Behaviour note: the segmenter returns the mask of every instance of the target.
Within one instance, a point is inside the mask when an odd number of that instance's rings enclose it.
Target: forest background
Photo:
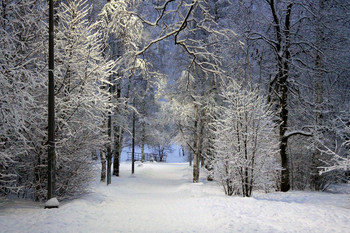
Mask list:
[[[133,143],[141,148],[142,155],[146,144],[161,155],[174,143],[178,144],[193,163],[193,182],[198,182],[201,165],[207,170],[208,180],[215,180],[222,185],[227,195],[251,196],[254,190],[262,189],[267,192],[277,190],[324,190],[332,183],[345,183],[349,181],[350,88],[349,69],[350,54],[349,1],[333,0],[329,1],[239,0],[164,0],[160,1],[114,0],[103,1],[85,0],[56,0],[55,5],[55,45],[56,153],[55,192],[59,199],[71,198],[83,193],[96,173],[96,160],[101,162],[101,181],[105,181],[106,173],[113,171],[113,175],[119,176],[120,151]],[[0,197],[11,195],[41,201],[47,198],[47,104],[48,8],[47,1],[35,0],[1,0],[0,35]]]

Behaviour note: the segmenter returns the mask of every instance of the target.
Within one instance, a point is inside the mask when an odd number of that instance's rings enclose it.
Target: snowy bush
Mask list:
[[[336,181],[349,182],[350,178],[350,141],[349,137],[350,133],[350,115],[347,110],[339,114],[339,117],[334,120],[337,127],[337,133],[340,137],[337,139],[340,143],[335,143],[334,149],[330,148],[331,147],[324,144],[326,143],[321,143],[321,148],[318,149],[322,152],[323,157],[322,161],[324,166],[320,167],[320,174],[325,175],[325,174],[329,175],[330,173],[333,177],[333,182]],[[334,176],[337,175],[341,177],[341,179],[335,179]],[[332,159],[325,159],[330,156]],[[339,146],[336,144],[340,144]]]
[[[22,190],[33,188],[34,173],[37,161],[35,156],[37,152],[42,153],[40,146],[43,142],[45,126],[43,124],[47,118],[45,115],[44,103],[46,99],[46,89],[44,89],[46,84],[45,59],[44,51],[47,51],[43,39],[46,28],[43,22],[44,14],[39,4],[34,0],[25,0],[21,1],[2,1],[2,12],[4,13],[0,18],[0,101],[0,196],[12,193],[18,194]]]
[[[0,142],[0,195],[7,195],[15,192],[19,197],[32,198],[38,201],[46,199],[47,171],[47,36],[46,14],[47,10],[45,3],[32,0],[19,1],[12,1],[3,2],[3,8],[6,15],[1,18],[0,31],[4,43],[0,44]],[[97,148],[101,148],[107,141],[101,126],[106,114],[110,109],[108,92],[102,87],[111,73],[113,62],[107,62],[103,55],[103,45],[100,34],[95,30],[97,23],[91,25],[86,19],[91,6],[86,1],[76,0],[61,4],[57,9],[57,23],[55,37],[55,88],[56,110],[56,191],[60,198],[66,198],[81,193],[94,174],[91,159],[91,151]]]
[[[215,154],[214,163],[214,173],[215,179],[221,183],[227,195],[238,194],[245,196],[251,196],[253,188],[268,190],[275,188],[279,175],[280,169],[276,157],[278,150],[278,141],[275,132],[275,126],[272,121],[273,115],[268,109],[262,96],[259,95],[258,90],[246,90],[232,79],[222,83],[222,91],[221,96],[224,102],[222,106],[217,107],[216,118],[211,126],[215,136],[214,150]]]
[[[110,111],[109,98],[107,88],[100,88],[106,84],[114,63],[106,60],[103,55],[103,45],[99,32],[95,30],[98,24],[89,24],[87,17],[90,7],[86,0],[76,0],[74,1],[69,1],[68,4],[62,3],[58,16],[60,19],[57,29],[56,40],[56,65],[55,69],[56,81],[56,115],[57,119],[56,140],[56,174],[57,178],[56,187],[56,192],[59,197],[69,197],[81,193],[88,182],[94,175],[91,157],[91,151],[104,146],[107,141],[107,138],[103,131],[102,126],[105,116]]]

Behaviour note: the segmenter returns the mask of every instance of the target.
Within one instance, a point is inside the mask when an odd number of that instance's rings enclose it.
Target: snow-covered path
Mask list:
[[[148,163],[136,168],[136,175],[130,177],[130,164],[123,163],[121,167],[121,178],[112,178],[112,185],[96,184],[91,193],[79,199],[61,204],[59,209],[44,210],[41,206],[36,206],[27,202],[0,207],[0,232],[217,232],[350,232],[350,195],[303,192],[298,192],[263,194],[258,194],[253,198],[229,197],[225,196],[216,183],[207,183],[202,176],[201,183],[195,184],[191,183],[191,170],[187,164],[166,164]]]

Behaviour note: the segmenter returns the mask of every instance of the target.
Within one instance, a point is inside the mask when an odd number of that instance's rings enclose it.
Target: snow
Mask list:
[[[59,207],[59,203],[57,199],[58,198],[53,198],[49,199],[45,204],[45,207],[48,208],[57,208]]]
[[[192,170],[187,163],[146,163],[141,166],[135,166],[135,175],[130,175],[130,163],[122,162],[121,167],[121,177],[112,177],[112,184],[108,186],[98,183],[94,184],[90,193],[76,200],[62,202],[59,209],[44,209],[42,205],[26,201],[14,201],[0,206],[0,232],[144,232],[288,232],[350,232],[350,195],[312,192],[265,193],[255,193],[253,198],[231,197],[225,196],[219,186],[214,182],[206,182],[203,172],[199,183],[195,184],[191,183]]]

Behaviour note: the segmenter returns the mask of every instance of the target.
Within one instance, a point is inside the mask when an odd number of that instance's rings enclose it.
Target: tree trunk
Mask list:
[[[290,187],[289,172],[289,167],[287,151],[287,139],[283,139],[285,138],[282,136],[281,136],[283,131],[285,130],[281,129],[281,127],[284,127],[281,125],[280,128],[280,153],[282,165],[281,182],[281,191],[285,192],[289,191]]]
[[[287,149],[288,141],[286,134],[288,126],[288,89],[289,67],[290,59],[291,55],[289,50],[290,46],[290,42],[291,12],[293,4],[294,3],[290,3],[287,7],[284,24],[284,28],[282,28],[278,13],[276,9],[276,5],[274,0],[270,0],[268,3],[270,7],[273,18],[276,38],[276,42],[275,46],[276,52],[278,72],[276,77],[272,82],[275,86],[275,92],[278,93],[278,104],[280,109],[279,116],[279,144],[282,167],[281,178],[281,191],[285,192],[290,189],[289,168]],[[285,41],[283,44],[283,37],[284,36]],[[269,89],[273,92],[273,87]]]
[[[117,170],[112,173],[119,175],[119,161],[116,148],[115,149],[116,143],[112,143],[112,129],[113,131],[113,135],[115,135],[115,127],[111,126],[114,124],[112,120],[112,114],[113,110],[111,108],[111,112],[109,113],[108,120],[108,137],[110,141],[107,148],[107,185],[111,184],[112,168],[112,159],[114,154],[114,161],[113,165],[115,170]],[[119,56],[118,55],[118,49],[117,39],[114,34],[110,33],[108,36],[109,52],[109,56],[113,59],[114,59]],[[120,88],[119,83],[115,86],[116,79],[113,72],[110,77],[108,81],[112,84],[109,84],[109,91],[112,97],[114,95],[112,95],[116,88],[119,93],[116,94],[120,96]],[[108,25],[111,21],[113,16],[109,14],[108,15]],[[110,103],[112,103],[112,98],[115,98],[113,97],[110,98]],[[108,4],[111,0],[106,0]]]
[[[114,163],[113,168],[114,166],[113,175],[118,176],[119,176],[120,170],[120,157],[122,152],[123,146],[123,141],[125,130],[124,128],[119,125],[115,128],[114,135],[115,133],[115,154]],[[130,92],[131,82],[131,78],[130,76],[127,88],[126,97],[126,101],[124,105],[124,111],[126,111],[128,107],[128,100]],[[121,97],[121,87],[119,82],[117,88],[117,96]]]
[[[288,126],[288,108],[287,110],[288,101],[287,96],[288,98],[288,88],[287,84],[288,70],[289,70],[288,65],[288,61],[284,61],[284,66],[281,70],[282,72],[282,76],[279,83],[281,89],[280,104],[280,121],[281,121],[279,129],[279,137],[280,147],[279,145],[282,166],[281,181],[281,191],[285,192],[289,191],[290,187],[289,168],[288,156],[287,151],[288,139],[289,138],[285,137]]]
[[[192,166],[192,161],[193,159],[192,152],[190,149],[188,156],[189,166]]]
[[[117,127],[117,130],[114,130],[115,142],[115,148],[113,166],[113,175],[115,176],[119,176],[120,158],[121,151],[120,132],[120,127]]]
[[[132,172],[130,173],[134,174],[135,166],[135,111],[133,111],[132,128]],[[134,103],[133,103],[135,107],[135,100],[134,98]]]
[[[113,171],[113,175],[115,176],[119,176],[120,159],[121,147],[122,147],[121,143],[121,128],[117,122],[116,122],[113,129],[114,137],[114,152]],[[120,80],[116,86],[116,96],[118,103],[121,97],[121,87]],[[120,112],[120,109],[117,109],[118,112]]]
[[[226,179],[226,193],[228,196],[232,196],[234,192],[234,189],[231,178],[230,177],[230,166],[229,161],[226,161],[225,166],[225,170],[227,178]]]
[[[280,117],[281,121],[280,130],[280,150],[282,165],[283,171],[282,169],[281,186],[281,191],[285,192],[289,191],[290,187],[289,169],[288,154],[287,155],[288,138],[286,137],[286,133],[288,126],[288,108],[287,110],[288,102],[288,83],[289,71],[290,53],[289,49],[290,45],[290,36],[291,10],[293,5],[292,3],[288,5],[287,10],[284,30],[286,43],[285,47],[283,63],[282,74],[280,78],[281,96],[280,100],[281,106]]]
[[[145,124],[146,123],[142,122],[142,129],[141,144],[141,162],[143,163],[145,160],[145,155],[144,151],[145,147],[145,141],[146,137],[145,132]]]
[[[36,202],[42,201],[41,200],[41,196],[40,194],[43,189],[43,185],[42,181],[44,176],[42,169],[42,162],[40,156],[40,154],[36,154],[37,158],[37,164],[35,164],[34,171],[34,177],[35,193],[35,197],[34,197]]]
[[[107,185],[111,184],[111,174],[112,158],[112,154],[111,147],[109,144],[107,147]]]
[[[212,149],[214,149],[210,147],[207,152],[205,163],[205,167],[207,171],[208,175],[207,176],[207,181],[212,181],[214,180],[213,167],[213,159],[214,155],[212,155]]]
[[[109,112],[108,115],[108,124],[107,122],[108,138],[109,140],[107,146],[107,185],[111,184],[111,175],[112,157],[111,140],[112,139],[111,135],[112,131],[112,112]],[[112,95],[112,86],[113,85],[109,84],[109,91]],[[112,76],[110,76],[110,80],[108,81],[112,82]],[[109,101],[111,102],[111,96]]]
[[[106,156],[105,149],[107,145],[105,145],[104,144],[103,149],[100,149],[100,153],[101,169],[101,173],[100,182],[106,182],[106,171],[107,173],[106,167],[107,169]],[[104,132],[108,134],[106,131],[106,124],[105,117],[102,123],[102,126],[101,126],[104,130]]]
[[[323,80],[324,74],[323,70],[324,68],[323,61],[323,57],[322,50],[325,42],[323,25],[325,14],[325,0],[319,0],[319,8],[316,32],[316,48],[317,46],[315,61],[315,79],[314,83],[315,95],[315,106],[314,115],[315,119],[314,124],[314,132],[316,132],[314,136],[314,150],[312,155],[311,168],[311,180],[310,185],[311,189],[316,190],[321,190],[321,178],[318,172],[318,167],[321,166],[320,160],[321,154],[319,150],[318,151],[319,141],[318,143],[319,136],[322,132],[321,127],[322,129],[323,114],[322,116],[323,93]]]
[[[195,107],[195,116],[194,129],[195,133],[194,134],[194,143],[193,148],[194,152],[193,167],[193,183],[195,183],[199,182],[199,178],[200,162],[200,154],[199,144],[198,125],[198,108],[196,104]]]
[[[197,183],[199,180],[199,159],[197,151],[197,134],[195,133],[194,137],[193,148],[194,152],[193,150],[194,155],[193,160],[193,183]],[[194,125],[195,130],[197,127],[197,120],[195,120]]]
[[[204,157],[202,153],[203,136],[203,132],[204,126],[203,127],[203,122],[201,119],[200,124],[199,128],[200,126],[200,128],[198,140],[198,154],[200,159],[201,167],[204,167]]]
[[[101,165],[101,178],[100,182],[103,182],[103,184],[106,180],[106,158],[105,154],[101,149],[100,153]]]
[[[193,138],[193,151],[194,155],[193,162],[193,183],[197,183],[199,182],[200,164],[200,135],[199,129],[200,125],[200,120],[199,107],[194,96],[192,96],[192,99],[194,103],[194,117]],[[194,85],[193,86],[193,91],[197,96],[197,91],[198,77],[196,68],[194,65],[193,70],[193,74],[195,81]]]
[[[200,164],[199,166],[200,161],[199,158],[198,153],[194,153],[193,166],[193,183],[198,183],[199,181],[199,172]]]
[[[250,178],[249,169],[249,165],[248,160],[249,162],[248,147],[248,138],[247,140],[248,134],[248,127],[246,124],[244,128],[244,134],[243,132],[242,138],[244,150],[244,155],[246,163],[245,167],[244,168],[244,185],[243,196],[245,197],[249,197],[250,195],[249,196],[250,185],[249,187],[251,176]],[[245,111],[244,115],[244,119],[243,122],[248,120],[247,114]]]

